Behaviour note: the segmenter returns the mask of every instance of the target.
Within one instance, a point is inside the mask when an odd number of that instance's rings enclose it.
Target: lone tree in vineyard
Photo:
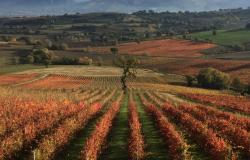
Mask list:
[[[137,73],[136,69],[139,63],[139,62],[135,57],[129,56],[118,56],[114,62],[116,66],[117,66],[121,68],[122,68],[123,72],[123,73],[120,80],[122,85],[122,88],[125,95],[127,92],[127,82],[128,78],[135,78]]]
[[[113,47],[115,48],[110,48],[110,50],[113,55],[117,55],[119,50],[118,49],[118,48]]]

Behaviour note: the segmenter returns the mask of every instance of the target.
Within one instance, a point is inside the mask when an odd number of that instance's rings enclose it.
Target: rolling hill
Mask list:
[[[207,40],[207,39],[211,40],[215,43],[221,45],[241,45],[245,43],[249,43],[250,41],[249,34],[250,36],[250,30],[248,29],[240,29],[238,30],[221,30],[217,31],[217,35],[213,35],[211,31],[199,32],[191,34],[191,35],[193,38],[197,38],[201,40]]]

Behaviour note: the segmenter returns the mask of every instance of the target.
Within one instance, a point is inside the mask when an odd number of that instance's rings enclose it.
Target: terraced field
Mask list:
[[[121,91],[118,77],[96,76],[92,77],[61,75],[54,74],[38,78],[29,79],[13,87],[12,79],[0,88],[0,159],[23,160],[40,160],[67,159],[78,160],[113,159],[152,160],[158,159],[177,160],[236,160],[248,160],[250,156],[250,129],[249,98],[230,95],[224,92],[168,85],[158,77],[147,79],[140,77],[129,81],[129,91],[125,96]],[[220,102],[222,98],[224,103]]]

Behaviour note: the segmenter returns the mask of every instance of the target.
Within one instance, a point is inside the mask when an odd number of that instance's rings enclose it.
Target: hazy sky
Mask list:
[[[0,16],[5,14],[9,15],[35,14],[56,14],[71,13],[80,12],[84,13],[89,12],[124,12],[131,12],[146,9],[144,10],[152,9],[160,11],[178,11],[182,10],[183,11],[188,10],[192,11],[215,10],[219,9],[244,7],[245,8],[250,6],[250,0],[0,0]]]

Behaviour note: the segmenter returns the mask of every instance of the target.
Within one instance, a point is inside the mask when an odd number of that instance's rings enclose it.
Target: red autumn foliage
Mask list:
[[[30,88],[41,89],[39,88],[52,89],[58,89],[63,88],[68,89],[79,88],[79,87],[90,83],[91,80],[88,78],[82,77],[78,77],[62,75],[49,75],[49,76],[43,79],[36,81],[23,85],[23,87]]]
[[[163,40],[152,40],[140,42],[139,44],[135,42],[131,43],[127,43],[116,46],[121,54],[127,54],[127,53],[135,55],[143,55],[147,54],[149,56],[156,56],[177,57],[198,57],[202,56],[201,51],[211,48],[215,47],[217,45],[206,43],[195,43],[190,41],[184,40],[180,40],[167,39]],[[100,47],[90,48],[89,51],[92,51],[100,53],[110,53],[110,48],[112,48],[112,46],[107,46],[109,47]]]
[[[4,126],[1,131],[0,154],[0,159],[4,157],[10,158],[17,152],[27,147],[31,144],[35,142],[37,137],[50,132],[50,130],[56,126],[62,121],[74,115],[81,110],[85,108],[85,106],[81,104],[76,104],[68,101],[60,102],[49,100],[45,102],[34,101],[30,100],[25,100],[15,99],[9,98],[11,99],[5,99],[4,105],[1,109],[0,114],[1,112],[1,122]]]
[[[204,123],[205,123],[210,127],[217,131],[223,138],[229,142],[235,147],[241,146],[246,153],[250,155],[250,136],[248,132],[240,127],[241,126],[234,125],[228,121],[223,119],[219,119],[219,117],[215,117],[217,116],[207,112],[205,112],[200,110],[194,106],[182,104],[179,108],[185,112],[187,112],[196,118]]]
[[[39,74],[10,74],[6,75],[1,75],[0,78],[0,85],[7,85],[16,84],[31,80],[39,76],[37,75]]]
[[[56,152],[65,145],[69,143],[69,142],[73,137],[76,132],[84,127],[90,119],[102,109],[102,105],[98,103],[97,103],[85,108],[75,116],[66,120],[63,124],[59,126],[53,134],[49,135],[46,136],[39,144],[37,149],[36,150],[37,154],[38,154],[37,158],[40,159],[47,160],[52,159]]]
[[[114,119],[119,111],[120,107],[120,103],[119,105],[120,97],[119,99],[116,103],[115,101],[110,108],[96,125],[95,129],[87,140],[85,144],[85,147],[83,148],[82,155],[81,159],[86,160],[97,160],[102,150],[103,145],[104,145],[107,138],[109,132],[110,132],[112,125],[112,123]]]
[[[233,96],[215,95],[196,94],[195,94],[184,94],[182,95],[190,99],[198,101],[204,103],[214,104],[214,105],[223,107],[237,111],[244,112],[248,114],[250,114],[250,99],[249,99],[245,97]]]
[[[250,129],[250,119],[245,117],[238,116],[232,113],[219,110],[212,107],[209,107],[199,105],[195,106],[195,107],[204,112],[208,115],[210,115],[214,117],[215,118],[224,120],[228,121],[233,124],[242,128],[243,129],[247,130],[249,133]]]
[[[129,147],[129,151],[131,160],[143,160],[145,157],[145,153],[144,149],[145,147],[142,132],[141,125],[140,123],[138,114],[135,103],[132,101],[130,101],[129,108],[129,124],[130,130]]]
[[[185,113],[169,104],[170,103],[166,103],[162,108],[165,113],[172,117],[176,119],[177,122],[181,125],[183,129],[187,131],[190,135],[196,142],[198,144],[203,148],[205,152],[206,152],[212,157],[217,160],[223,160],[228,156],[229,150],[227,145],[225,141],[218,137],[217,136],[213,131],[213,130],[206,128],[203,123],[190,116],[189,114]]]
[[[186,146],[184,141],[180,134],[176,131],[174,126],[170,123],[166,117],[157,107],[153,105],[148,103],[146,99],[141,95],[142,96],[140,96],[143,103],[146,108],[146,110],[155,120],[164,138],[165,142],[166,143],[168,152],[171,159],[180,160],[185,159],[185,154]]]

